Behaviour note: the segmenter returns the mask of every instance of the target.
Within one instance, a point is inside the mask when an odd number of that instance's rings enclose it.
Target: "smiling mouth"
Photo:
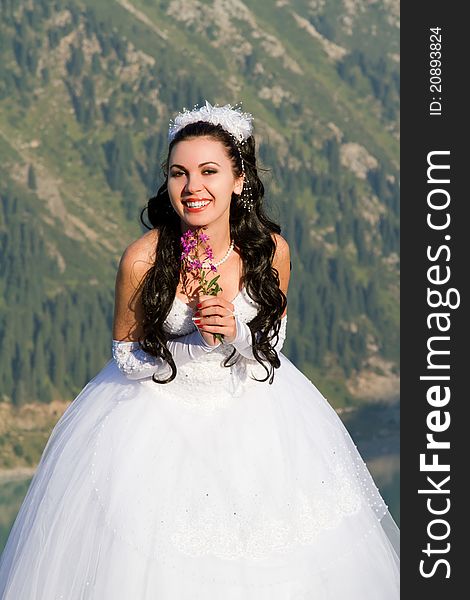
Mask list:
[[[204,199],[204,200],[191,201],[189,200],[183,201],[183,204],[191,208],[196,208],[206,206],[212,201],[208,200]]]

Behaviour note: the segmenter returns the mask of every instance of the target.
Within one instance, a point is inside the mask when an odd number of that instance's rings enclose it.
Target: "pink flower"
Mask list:
[[[216,266],[212,263],[213,257],[213,250],[207,242],[210,236],[202,232],[202,227],[194,231],[189,229],[180,237],[182,250],[180,257],[182,270],[187,273],[197,272],[197,279],[204,295],[216,295],[223,289],[218,285],[217,280],[220,276],[220,274],[208,281],[206,278],[204,263],[208,262],[210,271],[217,272]],[[201,242],[206,242],[204,251],[206,258],[201,261],[198,250]],[[215,338],[222,342],[224,336],[221,334],[213,334]]]

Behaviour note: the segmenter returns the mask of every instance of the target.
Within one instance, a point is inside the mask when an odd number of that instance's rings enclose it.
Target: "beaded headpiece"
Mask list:
[[[170,120],[168,135],[168,141],[171,142],[179,131],[189,124],[201,121],[208,122],[215,125],[219,125],[228,133],[232,136],[240,156],[244,181],[243,190],[241,196],[241,200],[244,207],[250,211],[253,205],[250,184],[246,177],[244,161],[242,156],[241,147],[252,134],[252,125],[253,117],[250,113],[242,112],[239,107],[228,104],[224,106],[212,105],[206,101],[204,106],[199,108],[195,105],[193,110],[184,109],[176,115],[174,119]]]

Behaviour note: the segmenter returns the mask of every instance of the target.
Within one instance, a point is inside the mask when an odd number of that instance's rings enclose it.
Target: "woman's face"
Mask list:
[[[198,137],[176,143],[172,149],[169,160],[168,183],[168,192],[173,208],[183,221],[194,226],[206,225],[219,219],[229,211],[232,193],[240,194],[243,186],[243,177],[236,178],[233,173],[231,160],[227,156],[225,147],[221,142],[207,137]],[[191,202],[198,202],[198,204],[191,206]]]

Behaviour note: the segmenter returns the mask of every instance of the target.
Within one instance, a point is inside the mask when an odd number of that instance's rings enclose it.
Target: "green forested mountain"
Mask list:
[[[399,293],[399,123],[398,0],[166,0],[0,0],[0,399],[19,406],[27,402],[71,399],[110,357],[114,278],[119,258],[126,245],[142,233],[138,215],[160,180],[160,164],[164,157],[168,120],[176,111],[203,101],[222,104],[243,101],[243,109],[253,113],[266,186],[266,203],[290,244],[293,268],[289,293],[289,331],[283,352],[338,406],[398,395]]]

